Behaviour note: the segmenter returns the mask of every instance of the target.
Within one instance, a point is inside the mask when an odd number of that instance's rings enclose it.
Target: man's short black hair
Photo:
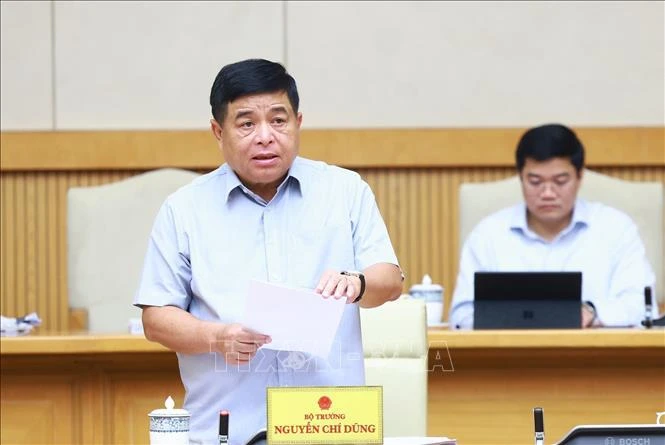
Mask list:
[[[517,170],[521,172],[528,157],[537,161],[546,161],[553,158],[562,157],[569,159],[579,173],[584,166],[584,147],[574,132],[569,128],[560,124],[547,124],[529,129],[521,138],[517,146],[516,155],[516,162]]]
[[[222,124],[227,112],[228,104],[240,97],[255,94],[269,93],[282,91],[286,93],[294,112],[298,113],[299,99],[296,83],[293,77],[289,75],[283,65],[263,59],[249,59],[227,65],[221,68],[214,81],[210,95],[210,103],[213,116],[218,123]]]

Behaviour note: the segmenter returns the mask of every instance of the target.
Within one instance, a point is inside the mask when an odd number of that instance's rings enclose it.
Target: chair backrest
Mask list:
[[[370,386],[383,386],[384,416],[384,436],[427,436],[427,383],[428,349],[426,308],[423,300],[411,299],[405,294],[399,299],[376,308],[360,310],[365,363],[366,384]]]
[[[167,196],[200,175],[189,171],[174,169],[161,169],[148,172],[117,182],[101,186],[69,188],[67,196],[68,211],[67,218],[68,256],[68,292],[70,308],[86,308],[88,315],[88,329],[93,332],[128,332],[129,319],[141,316],[141,310],[132,306],[133,296],[138,286],[149,237],[157,212]]]
[[[665,231],[663,202],[664,186],[659,182],[645,182],[627,181],[585,169],[582,185],[579,192],[579,196],[589,201],[597,201],[618,209],[629,215],[636,224],[645,247],[647,256],[656,276],[656,282],[654,292],[660,303],[665,303],[665,295],[663,295],[663,279],[665,275],[663,258],[664,244],[663,232]],[[521,187],[517,175],[503,180],[478,183],[464,183],[460,185],[459,193],[460,229],[460,247],[477,223],[486,216],[503,208],[522,201]]]

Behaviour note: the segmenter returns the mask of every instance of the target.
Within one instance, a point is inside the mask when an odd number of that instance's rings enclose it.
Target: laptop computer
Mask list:
[[[474,329],[556,329],[581,327],[582,272],[476,272],[474,279]]]
[[[652,445],[659,444],[665,444],[665,425],[653,424],[628,424],[624,425],[580,425],[573,428],[561,441],[554,445],[600,445],[613,444],[617,445],[624,444],[648,444]]]

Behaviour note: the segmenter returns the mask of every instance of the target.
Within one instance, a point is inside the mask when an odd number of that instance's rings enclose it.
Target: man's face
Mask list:
[[[295,114],[285,92],[276,92],[244,96],[228,104],[226,115],[221,126],[212,118],[211,128],[223,153],[225,160],[247,187],[268,201],[274,196],[277,187],[283,180],[298,153],[299,147],[299,132],[302,120],[302,113]]]
[[[523,194],[530,215],[538,223],[545,225],[559,225],[568,220],[573,209],[581,181],[581,171],[579,177],[574,166],[568,158],[555,158],[540,162],[528,157],[520,175]]]

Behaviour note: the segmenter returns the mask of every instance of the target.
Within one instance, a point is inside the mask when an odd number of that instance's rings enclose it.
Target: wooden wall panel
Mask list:
[[[169,395],[174,399],[176,408],[182,408],[184,403],[184,388],[180,385],[173,385],[173,372],[147,373],[113,373],[110,378],[110,394],[112,395],[111,418],[110,424],[125,426],[113,430],[113,436],[108,443],[137,444],[149,444],[149,418],[147,414],[155,409],[163,408],[166,399]],[[137,392],[137,386],[142,389]]]
[[[115,171],[1,172],[0,177],[0,221],[2,225],[0,229],[0,310],[3,315],[16,316],[35,311],[41,316],[45,330],[64,331],[68,329],[66,230],[66,192],[69,187],[98,185],[117,181],[136,174],[141,171]],[[425,273],[430,274],[434,281],[444,285],[447,311],[458,267],[458,187],[463,182],[497,180],[515,174],[511,167],[459,168],[369,168],[357,169],[373,189],[380,209],[385,220],[399,259],[406,273],[405,292],[413,284],[419,282]],[[649,167],[602,167],[595,170],[613,176],[636,181],[659,181],[665,184],[665,166]]]
[[[66,195],[69,187],[98,185],[117,181],[137,173],[133,171],[114,172],[29,172],[1,173],[0,185],[2,200],[0,207],[2,227],[0,231],[0,267],[2,279],[0,301],[1,313],[6,316],[21,316],[35,310],[42,319],[45,329],[57,331],[68,329],[66,249]]]
[[[431,374],[429,380],[428,433],[435,436],[442,435],[463,439],[464,443],[487,444],[490,436],[492,445],[509,445],[533,443],[533,417],[529,415],[535,406],[544,407],[547,427],[547,436],[552,440],[563,437],[574,425],[591,424],[641,424],[653,422],[653,411],[662,410],[662,399],[651,397],[656,391],[652,384],[663,380],[663,370],[649,367],[620,368],[611,366],[582,368],[578,366],[556,367],[544,366],[533,369],[526,369],[520,366],[505,368],[485,368],[481,366],[447,373]],[[627,375],[631,375],[633,383],[629,388],[623,388],[616,383]]]
[[[2,443],[8,445],[16,443],[27,444],[70,444],[75,442],[76,426],[70,414],[73,410],[75,404],[72,378],[68,376],[50,376],[46,375],[32,376],[3,375],[1,397],[2,410],[0,431]],[[36,381],[41,382],[37,386]]]
[[[420,282],[424,274],[429,274],[434,281],[444,285],[446,300],[451,297],[457,269],[457,259],[460,248],[458,240],[458,187],[463,182],[498,180],[514,174],[514,169],[507,167],[498,168],[428,169],[361,169],[357,170],[371,186],[375,193],[379,207],[385,220],[399,259],[406,273],[405,292],[413,284]]]
[[[146,170],[164,167],[176,167],[188,169],[211,169],[224,160],[210,132],[204,131],[68,131],[46,132],[0,132],[2,155],[0,171],[91,171]],[[453,128],[389,129],[357,129],[301,130],[301,152],[303,156],[350,168],[360,168],[505,167],[511,167],[514,162],[515,145],[525,128]],[[665,127],[584,127],[574,129],[585,145],[587,166],[665,166]]]

